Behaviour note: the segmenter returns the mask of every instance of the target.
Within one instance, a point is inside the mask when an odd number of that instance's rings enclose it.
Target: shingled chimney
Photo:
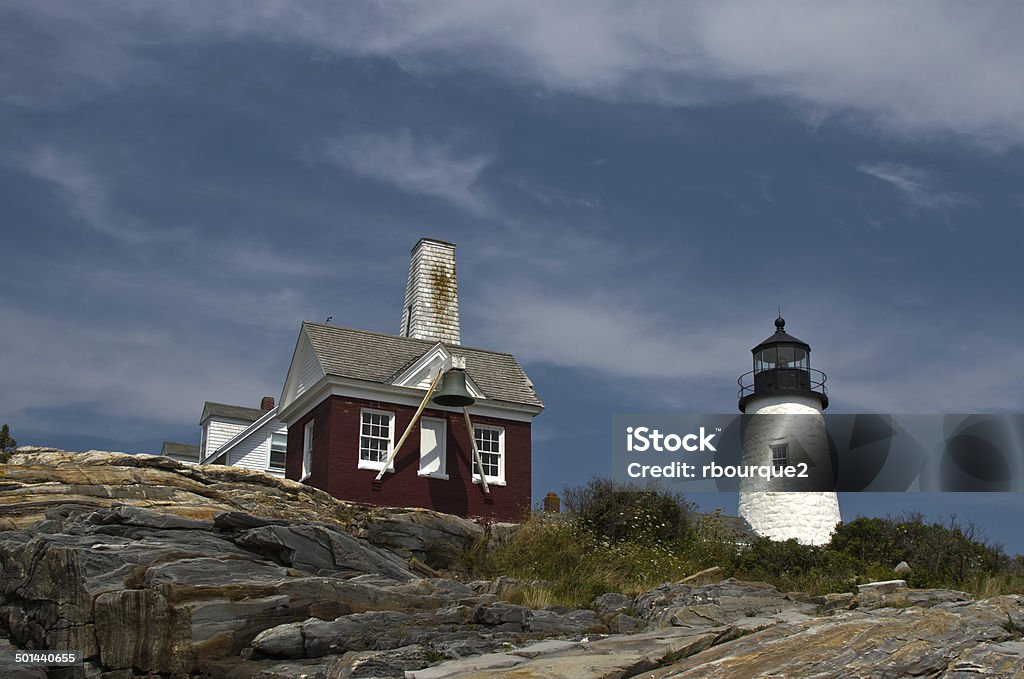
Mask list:
[[[412,249],[407,288],[401,323],[400,336],[440,341],[448,344],[460,344],[460,329],[455,260],[455,245],[448,242],[422,237]]]

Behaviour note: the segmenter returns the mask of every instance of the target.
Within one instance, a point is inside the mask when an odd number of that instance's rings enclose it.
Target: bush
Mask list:
[[[487,548],[483,542],[472,549],[466,565],[473,576],[489,578],[505,575],[521,581],[522,587],[502,595],[514,602],[547,602],[576,607],[587,606],[599,595],[612,591],[635,595],[667,581],[679,580],[695,571],[694,565],[668,545],[657,546],[625,541],[614,542],[593,532],[570,516],[554,517],[539,512],[526,522],[508,541],[497,547]]]
[[[831,548],[864,564],[889,571],[900,561],[905,561],[912,567],[906,578],[908,585],[915,587],[962,587],[969,581],[980,576],[991,576],[1008,570],[1012,564],[1000,547],[987,545],[983,540],[980,532],[974,524],[961,525],[951,516],[948,525],[924,522],[921,514],[907,514],[898,518],[859,518],[847,524],[841,524],[832,538]]]
[[[565,515],[534,514],[512,537],[499,546],[489,547],[484,539],[466,555],[467,575],[488,578],[506,575],[520,581],[520,587],[502,594],[506,599],[535,607],[556,603],[574,607],[588,606],[600,594],[614,591],[633,596],[665,582],[677,581],[709,566],[721,566],[728,576],[768,582],[783,591],[797,590],[815,594],[852,590],[855,584],[892,578],[894,565],[906,560],[913,570],[905,577],[911,587],[939,587],[961,589],[982,597],[1005,593],[1024,593],[1024,557],[1008,558],[999,546],[987,545],[974,525],[926,523],[921,515],[908,514],[900,518],[862,518],[839,526],[829,545],[812,546],[760,538],[748,545],[717,513],[698,518],[681,496],[663,492],[654,486],[638,486],[594,478],[583,486],[565,490]]]
[[[563,489],[565,507],[584,527],[597,535],[615,542],[630,542],[649,545],[665,544],[692,537],[693,527],[691,517],[692,507],[680,495],[661,490],[656,484],[642,485],[626,483],[605,479],[593,478],[584,486]]]
[[[797,590],[815,593],[823,593],[851,590],[862,570],[856,559],[834,551],[826,546],[803,545],[792,539],[784,542],[773,541],[767,538],[758,538],[747,548],[736,555],[727,569],[733,576],[748,580],[764,580],[783,590]]]
[[[17,441],[10,437],[9,424],[4,424],[0,429],[0,463],[5,463],[9,461],[11,455],[17,447]]]

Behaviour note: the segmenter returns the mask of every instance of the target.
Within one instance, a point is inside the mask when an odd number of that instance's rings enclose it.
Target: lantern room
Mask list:
[[[822,409],[828,408],[828,400],[825,386],[826,376],[823,372],[810,368],[810,345],[785,332],[785,321],[780,315],[775,322],[775,333],[752,349],[753,359],[753,370],[739,377],[739,411],[744,412],[749,401],[755,397],[797,395],[812,396],[820,400]]]

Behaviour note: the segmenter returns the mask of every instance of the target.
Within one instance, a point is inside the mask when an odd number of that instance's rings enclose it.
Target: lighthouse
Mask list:
[[[743,465],[772,468],[777,474],[755,476],[741,480],[738,512],[758,535],[781,541],[795,539],[804,544],[826,544],[841,519],[837,495],[834,491],[834,473],[822,411],[828,407],[825,373],[810,367],[810,345],[786,332],[785,321],[780,315],[775,322],[775,333],[753,348],[753,370],[739,377],[739,410],[746,415],[743,431]]]

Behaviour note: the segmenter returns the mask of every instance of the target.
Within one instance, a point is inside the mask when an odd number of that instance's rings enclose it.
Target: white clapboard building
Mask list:
[[[284,477],[287,448],[287,427],[285,423],[277,419],[278,408],[274,405],[274,397],[266,396],[262,400],[260,409],[205,401],[200,418],[201,438],[199,446],[165,441],[161,454],[186,463],[218,464],[231,465],[268,473],[280,477]]]

